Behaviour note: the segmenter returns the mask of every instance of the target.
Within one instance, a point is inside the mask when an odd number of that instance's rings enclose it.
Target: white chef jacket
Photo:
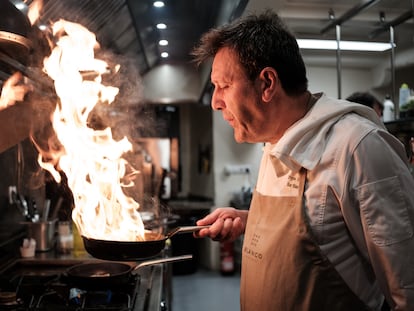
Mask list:
[[[291,126],[275,145],[265,144],[256,190],[264,195],[283,195],[280,191],[286,183],[286,178],[303,167],[308,170],[304,198],[305,210],[315,237],[321,249],[327,256],[348,285],[364,302],[374,310],[380,310],[385,296],[395,310],[414,310],[414,180],[410,173],[404,147],[400,141],[388,132],[373,110],[364,106],[346,101],[332,99],[322,94],[314,94],[318,99],[306,116]]]

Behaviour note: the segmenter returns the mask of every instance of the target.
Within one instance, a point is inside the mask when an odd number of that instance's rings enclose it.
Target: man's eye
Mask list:
[[[228,88],[228,85],[226,84],[212,84],[213,91],[214,89],[217,90],[222,90]]]

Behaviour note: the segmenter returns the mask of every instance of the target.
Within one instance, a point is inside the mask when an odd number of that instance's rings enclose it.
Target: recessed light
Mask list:
[[[153,4],[154,7],[159,7],[157,8],[161,7],[164,7],[164,2],[162,1],[155,1]]]
[[[156,26],[157,29],[166,29],[167,27],[167,25],[163,23],[158,23]]]
[[[162,58],[168,58],[169,54],[168,52],[162,52],[161,55]]]
[[[167,46],[168,45],[168,41],[163,39],[164,40],[160,40],[159,43],[160,46]]]

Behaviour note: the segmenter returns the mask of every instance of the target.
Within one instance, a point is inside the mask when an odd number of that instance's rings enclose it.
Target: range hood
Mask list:
[[[206,81],[206,69],[198,69],[191,63],[190,52],[203,33],[213,27],[229,22],[242,14],[249,0],[167,0],[162,8],[153,7],[153,1],[115,0],[86,1],[80,0],[44,0],[41,16],[36,25],[48,25],[52,22],[63,19],[81,24],[96,34],[97,38],[103,50],[107,50],[124,58],[128,58],[128,62],[137,68],[142,78],[145,92],[143,101],[149,103],[168,103],[197,102],[201,97]],[[167,47],[160,47],[158,43],[160,39],[168,39],[169,43]],[[168,28],[160,30],[155,26],[160,22],[165,23]],[[164,51],[168,51],[169,56],[166,60],[159,55]]]

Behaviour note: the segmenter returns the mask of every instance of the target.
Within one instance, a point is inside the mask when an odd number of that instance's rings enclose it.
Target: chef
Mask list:
[[[299,310],[383,310],[389,308],[396,310],[414,310],[414,181],[410,174],[403,145],[387,131],[373,110],[347,101],[330,98],[323,93],[313,94],[307,88],[306,69],[295,38],[275,13],[268,11],[258,15],[249,15],[233,23],[207,32],[193,51],[195,61],[199,64],[213,57],[211,80],[215,88],[211,104],[233,128],[235,140],[240,143],[265,143],[257,182],[249,212],[230,208],[219,208],[197,222],[198,226],[211,224],[210,229],[203,229],[194,235],[221,241],[233,240],[244,233],[241,279],[241,311],[270,310],[286,311]]]

